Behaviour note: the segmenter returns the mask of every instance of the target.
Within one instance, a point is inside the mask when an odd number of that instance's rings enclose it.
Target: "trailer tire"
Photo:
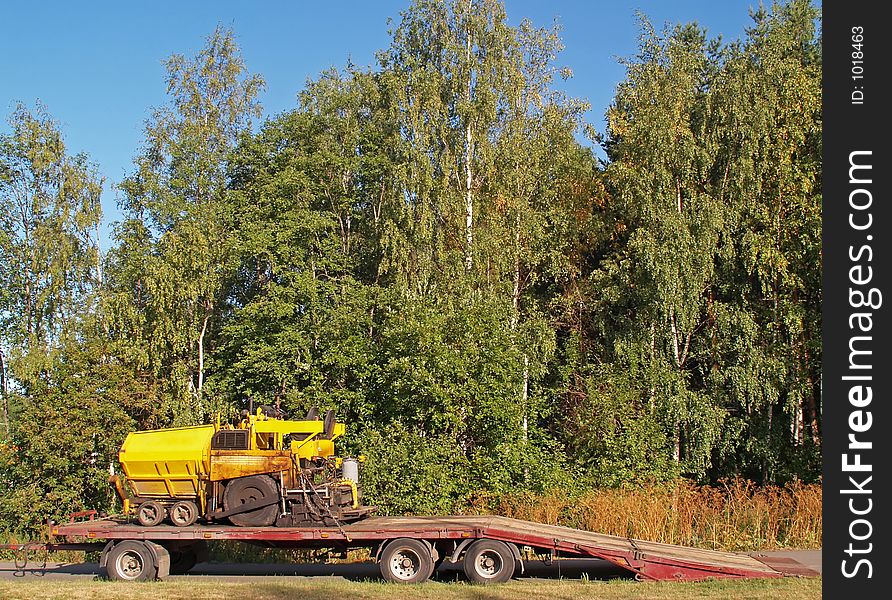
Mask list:
[[[196,541],[168,541],[163,544],[169,554],[170,567],[169,571],[171,575],[181,575],[185,574],[195,567],[195,564],[208,561],[208,552],[207,543],[202,540]]]
[[[198,561],[197,556],[193,549],[189,547],[170,551],[170,575],[182,575],[194,568]]]
[[[473,582],[482,584],[495,583],[503,583],[509,581],[515,572],[516,563],[514,554],[506,543],[497,540],[481,539],[471,544],[465,553],[463,564],[463,569],[468,579]]]
[[[430,547],[422,541],[409,538],[398,538],[387,543],[380,555],[379,566],[382,576],[387,582],[412,584],[425,582],[432,575],[434,562]]]
[[[118,581],[147,581],[156,579],[158,572],[153,551],[148,545],[142,542],[129,540],[117,543],[108,551],[106,559],[106,570],[109,578]]]
[[[137,519],[140,524],[146,527],[152,527],[161,523],[166,515],[166,510],[159,502],[153,501],[146,501],[139,505],[137,509]]]

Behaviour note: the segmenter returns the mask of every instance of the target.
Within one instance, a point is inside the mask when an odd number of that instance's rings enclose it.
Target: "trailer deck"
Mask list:
[[[70,542],[86,540],[106,540],[110,541],[141,540],[167,544],[197,541],[231,540],[278,545],[284,547],[381,547],[387,540],[402,539],[419,540],[432,545],[450,541],[455,547],[467,540],[493,540],[557,556],[604,559],[645,580],[698,580],[708,578],[766,578],[817,574],[795,561],[769,561],[747,554],[707,550],[607,535],[559,526],[542,524],[497,516],[449,516],[445,517],[375,517],[340,527],[238,527],[222,525],[164,526],[146,527],[120,520],[104,519],[56,525],[52,527],[51,533]]]

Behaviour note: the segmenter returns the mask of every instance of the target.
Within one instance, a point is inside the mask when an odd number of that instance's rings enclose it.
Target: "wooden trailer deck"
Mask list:
[[[375,517],[340,527],[287,528],[267,527],[238,527],[222,525],[198,525],[179,527],[162,525],[150,527],[109,519],[54,525],[51,533],[70,542],[97,540],[143,540],[161,542],[196,540],[233,540],[274,543],[282,546],[303,547],[334,545],[353,547],[376,546],[382,541],[405,537],[432,542],[450,540],[492,539],[533,548],[540,552],[554,552],[566,557],[601,558],[626,569],[642,580],[696,580],[708,578],[765,578],[792,575],[818,575],[795,561],[774,562],[772,566],[748,554],[715,551],[613,536],[553,525],[548,525],[497,516],[447,516],[443,517]]]

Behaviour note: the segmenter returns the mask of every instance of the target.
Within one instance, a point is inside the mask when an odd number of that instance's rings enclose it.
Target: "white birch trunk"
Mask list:
[[[204,377],[204,340],[210,316],[208,312],[204,317],[201,331],[197,341],[198,353],[198,366],[197,383],[195,393],[198,405],[201,407]]]
[[[527,354],[524,354],[523,384],[522,391],[522,429],[524,449],[528,447],[529,438],[528,425],[528,408],[529,386],[529,359]],[[529,481],[529,468],[525,461],[523,469],[524,480]]]
[[[652,321],[650,328],[651,339],[650,342],[650,377],[649,400],[648,399],[649,410],[652,415],[655,407],[655,385],[656,385],[654,373],[655,367],[654,363],[655,359],[655,348],[656,344],[655,325]]]
[[[674,438],[673,455],[673,459],[676,464],[680,463],[681,448],[680,431],[680,426],[677,421],[674,426]]]
[[[515,328],[519,320],[519,301],[521,293],[521,272],[520,249],[520,211],[518,208],[515,221],[515,237],[514,278],[512,294],[512,306],[513,310],[511,320],[511,330]]]
[[[0,349],[0,394],[2,394],[2,407],[4,424],[7,437],[8,438],[10,432],[9,421],[8,387],[7,370],[5,356],[2,349]]]
[[[473,215],[474,211],[472,191],[472,182],[473,176],[471,163],[473,150],[472,145],[472,129],[470,113],[468,114],[466,123],[465,140],[465,168],[466,174],[465,190],[466,212],[466,243],[465,266],[467,273],[473,269]],[[468,79],[467,100],[469,110],[472,96],[472,85],[471,50],[472,44],[471,39],[470,22],[472,7],[472,0],[468,0],[468,28],[466,40],[466,58],[468,70]]]

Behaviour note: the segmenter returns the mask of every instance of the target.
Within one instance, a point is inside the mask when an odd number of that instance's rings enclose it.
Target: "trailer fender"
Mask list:
[[[462,553],[471,542],[477,541],[473,538],[468,538],[459,543],[456,547],[452,554],[448,559],[449,562],[454,564],[458,562]]]
[[[162,545],[152,542],[146,541],[145,543],[153,553],[155,563],[157,570],[157,579],[162,580],[168,577],[170,573],[170,556],[168,550]]]
[[[99,565],[102,569],[107,567],[108,554],[115,544],[115,540],[110,540],[101,551]]]
[[[157,579],[163,579],[169,576],[170,572],[170,556],[168,550],[162,545],[148,541],[141,541],[151,552],[153,561],[157,571]],[[101,552],[99,564],[102,569],[107,568],[108,556],[110,552],[117,542],[122,542],[128,540],[112,540],[107,543]]]
[[[524,574],[524,563],[519,549],[516,544],[507,542],[505,542],[508,546],[514,556],[516,562],[519,566],[521,575]]]
[[[486,539],[484,538],[468,538],[459,543],[451,555],[448,559],[450,563],[454,564],[458,563],[463,552],[470,544],[480,539]],[[523,574],[525,569],[523,560],[520,552],[516,544],[508,542],[503,542],[508,546],[520,568],[520,574]]]

